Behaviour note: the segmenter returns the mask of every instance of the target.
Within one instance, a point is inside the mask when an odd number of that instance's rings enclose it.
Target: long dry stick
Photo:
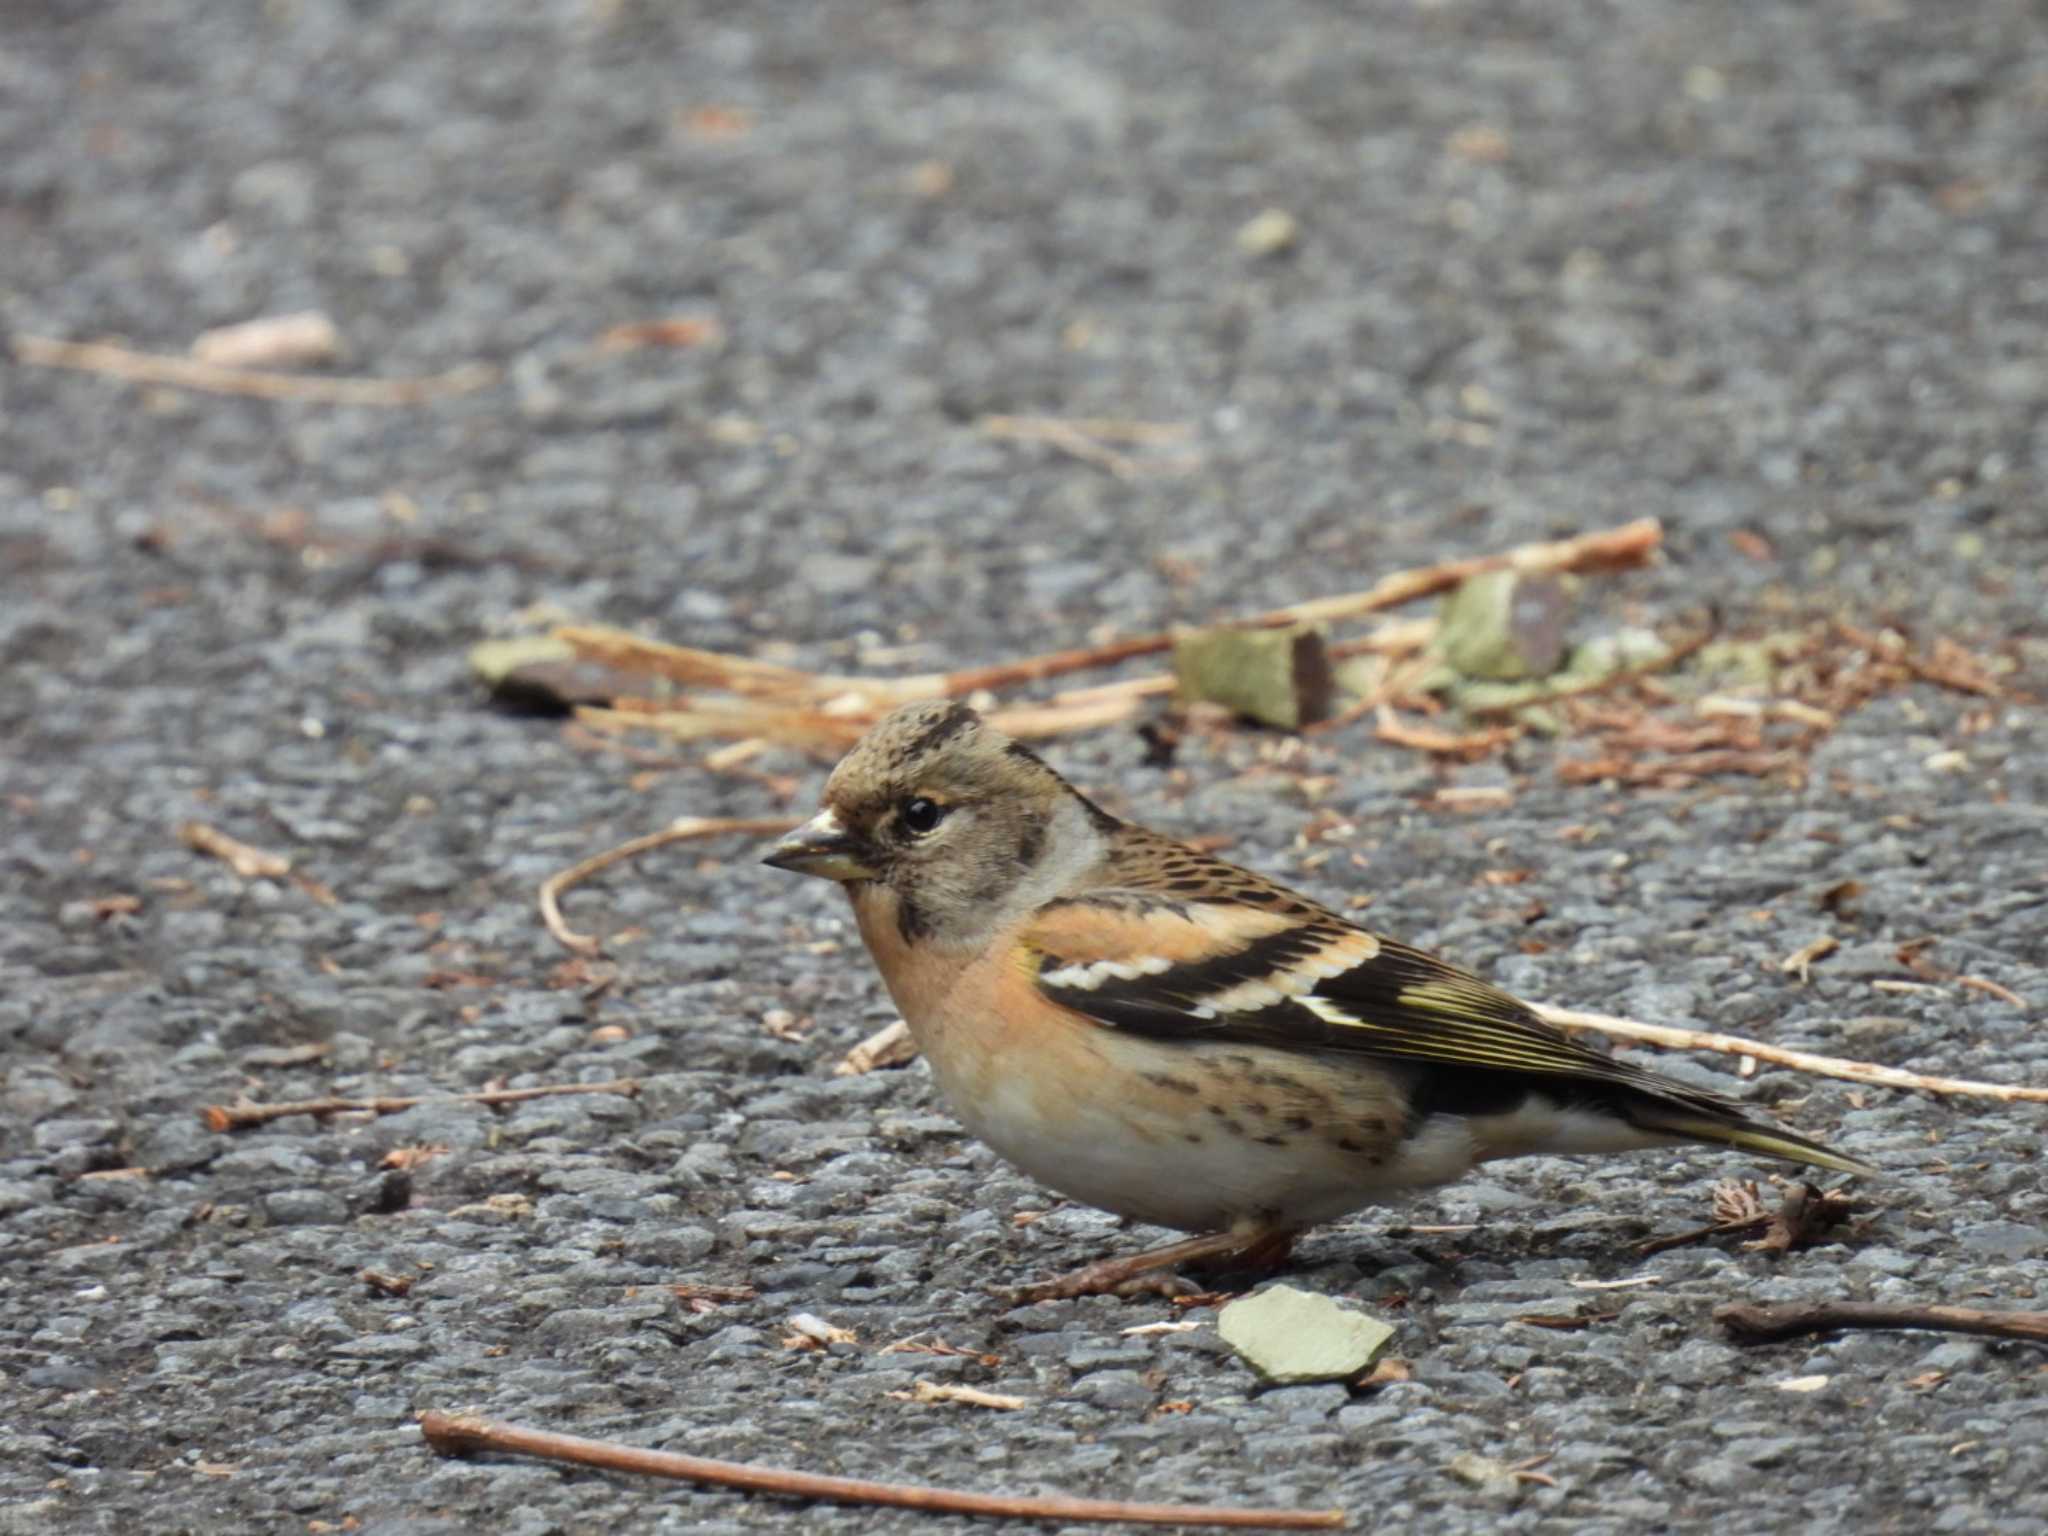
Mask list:
[[[715,818],[681,817],[660,831],[638,837],[586,859],[544,880],[538,892],[539,909],[548,931],[568,949],[588,956],[601,952],[601,940],[569,929],[558,904],[562,892],[614,864],[662,846],[724,834],[774,837],[800,826],[801,818],[785,817],[755,818]]]
[[[674,646],[608,628],[573,627],[556,632],[583,657],[662,676],[692,688],[709,686],[757,697],[818,700],[853,694],[880,702],[908,702],[1003,688],[1171,651],[1177,638],[1170,631],[1148,634],[976,668],[893,678],[819,674],[688,647]],[[1613,529],[1392,573],[1368,589],[1283,607],[1239,622],[1249,627],[1277,627],[1298,622],[1328,622],[1357,617],[1451,589],[1472,576],[1504,567],[1531,573],[1621,569],[1647,562],[1661,545],[1661,525],[1654,519],[1642,519]],[[1396,629],[1384,639],[1388,649],[1407,650],[1417,644],[1422,631]],[[1341,645],[1334,654],[1354,654]]]
[[[324,1116],[340,1113],[396,1114],[427,1103],[471,1103],[496,1106],[555,1096],[590,1094],[609,1094],[630,1097],[638,1095],[641,1086],[637,1080],[622,1079],[592,1084],[547,1085],[515,1089],[496,1089],[462,1093],[361,1099],[333,1098],[267,1103],[240,1102],[235,1104],[205,1106],[200,1112],[203,1123],[214,1132],[231,1132],[298,1115]]]
[[[1366,590],[1288,605],[1238,622],[1248,627],[1279,627],[1302,622],[1334,622],[1358,617],[1452,589],[1471,577],[1505,567],[1528,573],[1623,569],[1648,562],[1662,542],[1661,524],[1647,517],[1615,528],[1559,541],[1529,544],[1504,552],[1390,573]],[[950,695],[997,687],[1171,650],[1177,638],[1171,632],[1126,638],[1099,648],[1058,653],[990,667],[906,680],[922,684],[939,683],[939,692]]]
[[[1553,1026],[1567,1030],[1592,1031],[1615,1037],[1681,1049],[1700,1050],[1750,1057],[1814,1074],[1881,1086],[2010,1102],[2048,1102],[2048,1087],[2031,1087],[1925,1075],[1869,1063],[1790,1050],[1740,1036],[1648,1024],[1614,1016],[1534,1004],[1536,1012]]]
[[[303,375],[226,366],[186,357],[139,352],[106,343],[81,343],[18,335],[12,345],[23,363],[95,373],[137,383],[149,383],[208,393],[322,404],[395,408],[474,392],[495,383],[499,375],[495,366],[472,363],[440,374],[407,378],[382,378]]]
[[[1913,1306],[1846,1301],[1803,1304],[1763,1305],[1736,1302],[1717,1307],[1712,1316],[1742,1342],[1763,1343],[1834,1330],[1911,1329],[1961,1333],[2048,1344],[2048,1312],[1998,1311],[1946,1305]]]
[[[500,1450],[596,1468],[809,1499],[1001,1518],[1094,1523],[1193,1524],[1229,1527],[1300,1530],[1337,1528],[1346,1522],[1342,1510],[1271,1510],[1082,1499],[1061,1496],[1017,1497],[864,1480],[749,1465],[538,1430],[480,1417],[428,1411],[418,1418],[428,1445],[445,1454]]]

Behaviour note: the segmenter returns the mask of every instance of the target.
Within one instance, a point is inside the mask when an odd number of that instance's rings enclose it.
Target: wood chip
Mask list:
[[[836,1325],[808,1312],[800,1312],[790,1317],[788,1325],[792,1332],[781,1341],[785,1348],[815,1350],[839,1343],[851,1344],[857,1342],[857,1336],[852,1330]]]
[[[256,319],[205,331],[193,341],[189,352],[199,362],[231,369],[270,368],[294,369],[325,363],[340,355],[340,335],[331,318],[315,310]]]
[[[240,841],[209,825],[195,821],[187,821],[178,828],[178,836],[188,847],[222,860],[239,876],[246,879],[266,878],[279,879],[289,874],[293,865],[288,858],[262,850]]]
[[[893,1392],[886,1395],[894,1399],[922,1403],[954,1403],[1003,1411],[1021,1410],[1030,1406],[1029,1400],[1021,1397],[995,1393],[958,1383],[934,1383],[920,1379],[914,1382],[910,1393]]]

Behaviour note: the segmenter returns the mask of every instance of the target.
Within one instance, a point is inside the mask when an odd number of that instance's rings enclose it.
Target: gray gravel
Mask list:
[[[294,4],[15,6],[0,37],[0,327],[177,352],[208,325],[310,306],[333,314],[366,373],[502,363],[504,386],[416,411],[265,405],[0,365],[0,1042],[0,1531],[743,1532],[791,1519],[787,1504],[425,1451],[412,1416],[438,1406],[770,1463],[1017,1490],[1345,1505],[1362,1526],[1415,1532],[2048,1531],[2048,1381],[2039,1349],[1899,1334],[1736,1350],[1707,1321],[1717,1301],[1838,1296],[2040,1306],[2048,1276],[2041,1108],[1907,1097],[1704,1060],[1673,1069],[1747,1094],[1886,1167],[1873,1216],[1840,1242],[1774,1260],[1725,1245],[1633,1260],[1634,1240],[1698,1223],[1733,1157],[1529,1162],[1315,1236],[1290,1281],[1389,1308],[1415,1380],[1371,1394],[1257,1387],[1212,1329],[1129,1339],[1162,1305],[1094,1301],[1011,1310],[988,1291],[1146,1238],[1051,1200],[958,1135],[920,1070],[835,1081],[829,1063],[890,1013],[831,893],[758,867],[741,845],[644,860],[573,899],[583,925],[636,931],[604,996],[563,985],[531,899],[546,872],[681,812],[763,814],[768,790],[689,769],[655,779],[477,699],[463,652],[535,605],[820,665],[945,665],[1353,588],[1387,568],[1656,513],[1672,559],[1595,593],[1617,619],[1712,604],[1741,622],[1836,603],[1983,644],[2025,636],[2040,687],[2048,553],[2047,41],[2036,5],[1497,5],[976,7]],[[1375,919],[1533,995],[1977,1077],[2048,1082],[2048,735],[2040,714],[1918,689],[1852,717],[1797,792],[1741,780],[1674,795],[1561,786],[1547,745],[1448,774],[1350,730],[1312,748],[1364,863],[1301,867],[1307,806],[1287,778],[1239,779],[1256,739],[1194,745],[1165,773],[1123,732],[1063,744],[1055,758],[1114,807],[1177,831],[1235,831],[1234,855],[1337,899],[1371,888]],[[212,1135],[194,1111],[235,1095],[395,1094],[624,1075],[647,1091]],[[1189,422],[1200,468],[1135,481],[973,429],[988,411]],[[1897,942],[1935,934],[1936,959],[2029,997],[1882,992]],[[718,317],[722,346],[590,359],[607,326],[685,312]],[[240,879],[174,837],[195,816],[290,857],[313,883]],[[921,1378],[1027,1397],[1015,1414],[896,1400]],[[1440,781],[1513,783],[1513,806],[1452,815],[1424,803]],[[1233,237],[1268,206],[1300,221],[1293,249],[1253,260]],[[756,1286],[758,1299],[698,1315],[670,1296],[675,1281]],[[857,1331],[858,1343],[784,1349],[797,1310]],[[1801,987],[1776,962],[1830,930],[1845,946]],[[906,1516],[816,1508],[807,1530],[899,1531]],[[1513,1323],[1591,1299],[1612,1318],[1568,1334]],[[1539,1457],[1554,1485],[1506,1483],[1466,1457]],[[913,1335],[1000,1359],[881,1352]],[[402,1300],[364,1287],[364,1267],[419,1277]],[[1851,877],[1867,889],[1840,920],[1814,897]],[[402,1179],[382,1159],[422,1143],[448,1149]],[[1498,865],[1537,871],[1510,899],[1477,878]],[[815,1021],[802,1043],[763,1029],[775,1007]],[[1578,1291],[1649,1268],[1656,1286]],[[269,536],[295,510],[313,546]]]

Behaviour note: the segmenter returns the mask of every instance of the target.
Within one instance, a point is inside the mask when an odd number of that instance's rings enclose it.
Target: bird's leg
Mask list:
[[[1100,1260],[1051,1280],[1019,1288],[1015,1295],[1019,1302],[1077,1298],[1082,1296],[1155,1294],[1169,1297],[1190,1294],[1195,1288],[1172,1270],[1179,1265],[1224,1259],[1250,1268],[1273,1269],[1286,1262],[1298,1233],[1287,1228],[1264,1228],[1251,1231],[1226,1231],[1198,1236],[1129,1256]]]

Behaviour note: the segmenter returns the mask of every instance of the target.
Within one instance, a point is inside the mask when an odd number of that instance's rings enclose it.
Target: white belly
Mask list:
[[[943,1045],[930,1058],[941,1089],[965,1128],[1025,1173],[1067,1197],[1144,1222],[1195,1232],[1316,1224],[1413,1189],[1456,1180],[1475,1162],[1475,1143],[1464,1121],[1432,1119],[1414,1139],[1400,1140],[1406,1126],[1398,1096],[1384,1080],[1337,1062],[1264,1048],[1162,1045],[1099,1029],[1064,1072],[980,1070],[981,1063],[951,1061]]]

